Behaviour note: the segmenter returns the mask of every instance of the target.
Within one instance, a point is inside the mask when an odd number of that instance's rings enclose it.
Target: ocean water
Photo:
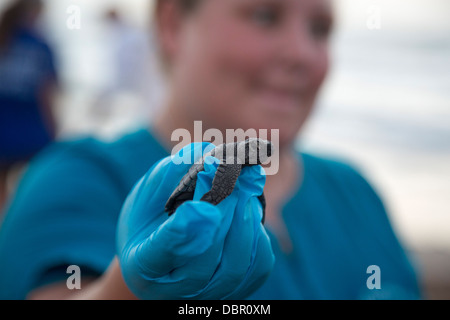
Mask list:
[[[450,2],[446,0],[339,0],[334,2],[337,14],[336,29],[331,46],[333,63],[333,68],[321,94],[314,113],[299,137],[299,147],[312,152],[338,157],[355,164],[372,183],[385,202],[392,222],[402,240],[411,247],[436,247],[450,250],[450,18]],[[125,92],[115,96],[113,106],[99,108],[99,92],[110,85],[113,76],[111,55],[107,48],[110,43],[101,18],[105,9],[116,3],[138,26],[145,26],[150,1],[140,0],[116,1],[99,0],[47,0],[48,7],[46,27],[57,49],[65,90],[58,107],[62,125],[62,134],[94,133],[109,136],[125,131],[137,124],[136,120],[152,116],[147,112],[149,101]],[[81,29],[69,29],[67,23],[70,14],[66,9],[74,5],[80,9]],[[159,92],[159,82],[150,82],[154,92]]]

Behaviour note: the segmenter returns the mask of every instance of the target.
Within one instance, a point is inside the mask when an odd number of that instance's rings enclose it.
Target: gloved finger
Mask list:
[[[264,170],[261,166],[245,167],[239,181],[240,187],[248,193],[252,195],[245,204],[247,208],[253,208],[253,210],[247,210],[246,213],[253,212],[245,227],[253,229],[253,236],[252,249],[249,267],[245,276],[235,290],[226,297],[226,299],[240,299],[249,295],[261,285],[269,275],[273,267],[275,260],[270,239],[261,221],[263,213],[261,204],[257,197],[262,193],[264,186],[266,177]],[[238,207],[242,205],[242,203],[238,203]],[[239,200],[245,201],[244,198]]]
[[[159,283],[164,282],[165,286],[160,288],[160,290],[175,290],[185,299],[194,299],[205,298],[212,299],[221,297],[220,292],[212,292],[207,297],[203,292],[208,283],[216,272],[218,266],[221,260],[224,243],[235,212],[238,199],[237,194],[232,194],[218,205],[214,206],[206,202],[195,200],[186,202],[176,210],[173,217],[179,218],[187,213],[183,210],[179,210],[192,203],[199,203],[208,204],[212,210],[203,212],[208,215],[221,213],[217,217],[220,222],[215,231],[211,227],[204,235],[208,239],[199,239],[205,250],[198,250],[196,255],[191,255],[191,257],[178,264],[179,268],[174,268],[170,273],[170,277],[158,280]],[[211,189],[211,184],[218,166],[218,161],[205,161],[204,171],[200,172],[197,179],[197,184],[194,199],[200,199],[205,193]],[[196,229],[193,234],[197,234],[200,232]],[[173,284],[177,288],[170,288]],[[189,251],[194,252],[191,248]],[[170,283],[170,287],[166,286]]]
[[[213,227],[204,223],[204,219],[199,219],[199,221],[193,221],[193,227],[188,227],[192,237],[203,236],[194,240],[186,238],[179,241],[176,249],[170,250],[168,255],[166,253],[167,261],[159,260],[158,263],[166,263],[158,272],[161,274],[157,279],[153,278],[154,286],[154,290],[158,291],[161,297],[169,298],[176,292],[178,296],[184,299],[197,299],[201,298],[216,299],[221,297],[220,293],[212,292],[207,297],[201,293],[215,273],[220,262],[222,254],[223,247],[233,215],[227,214],[235,211],[238,199],[236,195],[231,195],[217,206],[201,201],[189,201],[180,206],[175,213],[168,221],[172,219],[187,219],[186,214],[190,212],[189,207],[201,204],[205,207],[200,211],[210,219],[213,215],[217,220]],[[209,175],[209,180],[213,179],[215,168],[213,166],[205,168],[205,174]],[[150,273],[155,276],[154,268]],[[173,256],[172,252],[179,252]],[[183,252],[183,256],[178,255]]]
[[[172,216],[156,230],[146,239],[140,243],[136,249],[136,256],[150,278],[155,278],[163,276],[185,265],[192,259],[197,256],[201,255],[211,247],[217,240],[218,229],[222,226],[223,214],[212,205],[206,202],[188,201],[179,207],[174,215]]]
[[[263,194],[264,188],[266,181],[266,174],[264,168],[259,165],[255,165],[257,166],[244,167],[242,171],[241,175],[238,180],[241,189],[246,191],[245,192],[251,196],[256,198]],[[259,201],[259,206],[261,210],[254,211],[257,220],[262,221],[263,215],[262,205]]]
[[[164,204],[177,186],[182,178],[188,171],[192,165],[202,158],[205,154],[215,147],[213,144],[205,142],[201,143],[193,143],[186,146],[177,153],[164,159],[158,164],[154,170],[150,170],[146,179],[145,178],[146,183],[145,187],[147,191],[147,194],[152,195],[156,194],[162,198],[166,197]],[[157,199],[157,203],[160,203],[160,199]]]
[[[214,293],[223,297],[235,291],[241,284],[247,276],[249,270],[253,262],[255,253],[255,242],[257,229],[255,229],[256,222],[261,221],[262,215],[262,208],[261,204],[257,198],[262,192],[265,181],[265,177],[262,173],[262,167],[256,166],[243,171],[236,184],[235,191],[239,196],[238,202],[229,231],[226,238],[223,248],[222,257],[218,268],[205,291],[214,290]]]
[[[167,200],[191,166],[188,161],[197,161],[207,149],[211,148],[211,144],[207,143],[195,143],[187,146],[180,151],[176,155],[164,158],[154,165],[140,180],[133,188],[125,202],[120,215],[118,226],[117,238],[118,252],[120,253],[127,244],[129,240],[135,240],[135,235],[138,234],[141,241],[147,237],[160,225],[167,219],[164,206]]]
[[[208,280],[210,280],[216,270],[221,258],[225,240],[228,235],[230,226],[232,222],[238,200],[238,193],[233,193],[219,204],[215,206],[210,204],[217,211],[214,213],[219,215],[220,225],[214,233],[215,238],[211,240],[211,244],[207,250],[196,258],[189,261],[185,266],[185,267],[190,269],[191,277],[199,279],[204,277],[207,273],[209,275]],[[200,199],[205,193],[211,189],[211,184],[216,172],[219,161],[205,161],[204,171],[200,172],[197,179],[197,184],[193,202],[208,203],[194,199]],[[174,271],[174,277],[179,272],[184,272],[180,269]],[[181,215],[184,213],[177,210],[174,215]],[[205,214],[211,214],[209,211]]]
[[[253,251],[252,262],[246,276],[238,287],[232,293],[224,298],[232,300],[248,296],[254,292],[267,278],[269,276],[275,261],[275,257],[272,250],[270,239],[260,221],[255,221],[255,227],[256,229],[254,243],[255,247]]]

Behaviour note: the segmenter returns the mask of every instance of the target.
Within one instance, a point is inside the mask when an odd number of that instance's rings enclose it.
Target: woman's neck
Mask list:
[[[190,130],[186,128],[187,123],[183,123],[182,119],[179,115],[179,113],[174,111],[171,103],[167,103],[161,110],[158,114],[156,114],[152,124],[153,133],[156,135],[159,141],[167,150],[171,150],[175,146],[175,142],[172,139],[172,135],[175,130],[180,128],[184,128]]]

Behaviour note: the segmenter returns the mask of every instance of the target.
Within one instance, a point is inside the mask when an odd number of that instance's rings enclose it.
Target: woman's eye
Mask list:
[[[310,31],[313,36],[318,39],[327,39],[331,32],[331,25],[329,22],[323,21],[315,21],[310,24]]]
[[[251,14],[251,18],[252,20],[260,25],[265,26],[270,26],[274,25],[278,22],[279,18],[279,15],[276,9],[272,8],[268,8],[267,7],[263,8],[259,8],[254,10]]]

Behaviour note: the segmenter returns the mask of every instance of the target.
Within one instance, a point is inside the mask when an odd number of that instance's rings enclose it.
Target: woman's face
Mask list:
[[[312,109],[315,99],[329,67],[328,54],[328,38],[332,23],[332,9],[328,0],[203,0],[195,10],[185,16],[178,30],[170,53],[171,77],[174,92],[181,100],[186,116],[193,120],[204,120],[204,128],[231,129],[280,129],[280,143],[288,143],[293,140]]]

